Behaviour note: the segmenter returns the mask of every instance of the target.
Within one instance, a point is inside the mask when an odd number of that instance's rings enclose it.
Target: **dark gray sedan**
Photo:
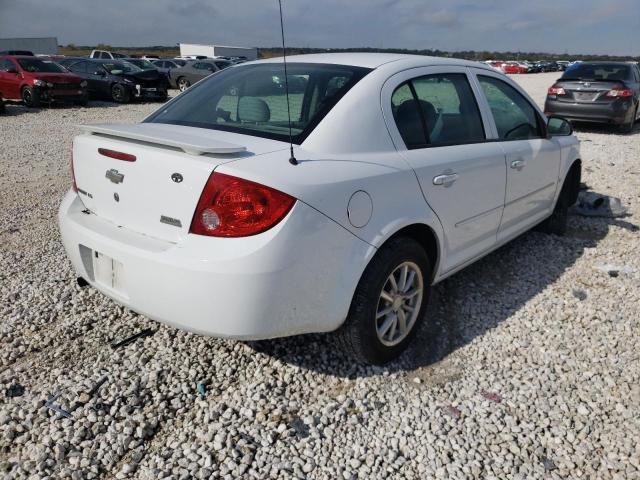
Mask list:
[[[632,131],[634,124],[640,117],[640,68],[635,64],[619,62],[582,62],[569,67],[555,84],[549,88],[545,105],[545,114],[550,115],[558,115],[573,121],[579,121],[612,124],[618,125],[623,132],[628,133]]]
[[[183,91],[190,87],[192,84],[214,73],[232,65],[229,61],[218,59],[208,59],[194,62],[183,67],[169,70],[169,80],[172,87],[177,88]]]

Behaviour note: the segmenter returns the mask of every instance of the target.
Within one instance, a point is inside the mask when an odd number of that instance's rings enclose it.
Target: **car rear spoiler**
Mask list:
[[[177,148],[189,154],[200,155],[209,153],[216,154],[232,154],[246,151],[246,147],[217,139],[210,130],[186,126],[152,123],[141,123],[132,125],[110,124],[77,125],[81,130],[87,133],[129,139]]]

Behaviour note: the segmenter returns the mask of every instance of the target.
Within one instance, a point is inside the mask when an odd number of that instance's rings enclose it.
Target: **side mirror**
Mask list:
[[[548,120],[548,132],[550,136],[568,136],[572,134],[573,130],[572,126],[570,122],[564,118],[556,116],[550,116]]]
[[[11,67],[6,70],[7,73],[17,74],[19,73],[17,69],[15,67]]]

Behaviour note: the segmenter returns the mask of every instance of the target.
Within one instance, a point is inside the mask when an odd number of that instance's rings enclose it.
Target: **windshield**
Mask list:
[[[120,62],[115,62],[103,63],[102,65],[110,74],[115,70],[120,70],[128,74],[140,72],[142,71],[141,69],[131,63],[124,61]]]
[[[65,73],[66,71],[63,67],[51,61],[34,58],[24,59],[16,59],[24,71],[35,73]]]
[[[146,120],[148,122],[174,124],[229,131],[285,141],[289,140],[289,130],[283,65],[276,63],[261,63],[228,68],[212,75],[190,88],[175,100]],[[337,102],[362,78],[371,70],[364,68],[338,65],[294,63],[287,65],[291,119],[291,131],[294,143],[300,144]]]
[[[578,80],[605,81],[622,81],[630,79],[631,75],[631,69],[629,65],[617,64],[595,64],[581,63],[569,67],[565,72],[562,78],[563,80],[574,79]]]
[[[126,62],[131,63],[144,70],[148,70],[157,68],[156,67],[155,65],[154,65],[149,61],[145,59],[131,59]]]

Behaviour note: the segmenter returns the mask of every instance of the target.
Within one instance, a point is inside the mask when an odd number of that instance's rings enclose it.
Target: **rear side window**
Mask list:
[[[475,97],[465,74],[452,73],[425,76],[413,79],[399,86],[392,96],[392,108],[395,121],[406,146],[410,149],[449,145],[478,143],[486,139],[481,116]]]
[[[7,71],[10,69],[14,69],[17,67],[9,60],[5,60],[7,59],[3,60],[0,60],[0,71]]]
[[[541,121],[535,109],[525,97],[520,94],[517,90],[503,81],[493,77],[483,76],[478,76],[479,82],[484,92],[492,112],[498,132],[499,138],[503,140],[524,140],[543,137],[543,130]]]

